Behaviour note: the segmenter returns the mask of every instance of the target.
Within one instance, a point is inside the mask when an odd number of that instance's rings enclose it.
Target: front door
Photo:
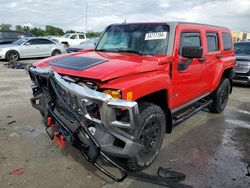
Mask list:
[[[79,45],[80,44],[79,39],[79,38],[78,34],[73,34],[70,38],[70,45]]]
[[[176,48],[174,53],[176,57],[173,66],[173,70],[172,79],[173,83],[172,98],[173,103],[172,104],[172,109],[177,108],[189,102],[198,98],[203,95],[206,84],[203,79],[203,75],[205,70],[205,66],[203,61],[196,58],[193,59],[191,63],[186,70],[178,70],[178,63],[183,63],[188,60],[182,57],[181,54],[182,48],[185,46],[201,46],[205,42],[201,40],[202,32],[198,30],[196,31],[188,31],[184,30],[186,31],[181,31],[176,33],[177,37],[179,37],[176,43]]]
[[[39,39],[31,39],[29,40],[22,45],[20,49],[21,58],[36,57],[37,57],[40,52],[39,45]]]

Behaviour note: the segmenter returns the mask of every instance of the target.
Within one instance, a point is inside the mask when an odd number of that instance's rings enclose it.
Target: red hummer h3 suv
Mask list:
[[[32,105],[40,111],[45,121],[47,131],[51,138],[57,141],[63,147],[65,139],[79,149],[87,160],[91,162],[104,173],[111,177],[114,177],[98,163],[98,159],[102,157],[118,168],[131,171],[139,171],[150,165],[156,157],[161,147],[165,133],[171,133],[173,126],[206,107],[213,113],[219,113],[223,111],[227,103],[229,95],[232,91],[232,81],[235,59],[230,30],[226,28],[202,24],[178,22],[157,22],[153,23],[127,23],[110,25],[105,30],[95,48],[49,58],[38,61],[29,69],[30,77],[34,83],[32,87],[34,96],[31,100]]]

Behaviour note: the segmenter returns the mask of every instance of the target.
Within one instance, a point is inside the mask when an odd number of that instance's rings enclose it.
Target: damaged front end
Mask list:
[[[34,83],[32,87],[34,97],[31,100],[32,106],[40,111],[45,120],[47,133],[49,134],[50,138],[54,140],[62,147],[64,146],[64,139],[79,149],[86,159],[97,167],[102,172],[111,178],[116,181],[121,181],[125,179],[127,175],[127,171],[120,166],[118,162],[113,159],[120,158],[126,158],[124,159],[134,158],[143,147],[143,146],[136,141],[136,126],[138,126],[138,120],[139,113],[137,103],[132,101],[118,100],[114,99],[109,95],[103,93],[89,88],[89,87],[72,82],[68,79],[65,80],[62,76],[50,69],[46,68],[40,68],[30,67],[29,72],[31,78]],[[121,177],[116,177],[102,167],[98,162],[99,158],[103,158],[121,171]],[[126,111],[128,115],[128,121],[122,121],[117,115],[117,111]],[[92,112],[94,108],[96,112]],[[131,131],[135,134],[130,134]]]

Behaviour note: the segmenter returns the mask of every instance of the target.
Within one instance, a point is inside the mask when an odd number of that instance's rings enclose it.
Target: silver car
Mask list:
[[[37,37],[33,37],[29,38],[23,38],[16,41],[10,44],[0,45],[0,59],[5,59],[10,62],[16,61],[21,58],[22,58],[45,57],[57,55],[62,53],[66,53],[66,51],[62,44],[57,43],[54,41],[47,38]]]

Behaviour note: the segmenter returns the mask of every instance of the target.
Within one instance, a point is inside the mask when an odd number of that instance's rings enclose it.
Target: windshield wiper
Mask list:
[[[117,52],[117,50],[113,50],[105,49],[96,49],[96,51],[105,52]]]
[[[142,51],[127,49],[120,49],[116,51],[119,52],[123,52],[132,53],[140,55],[145,55]]]
[[[99,49],[95,51],[108,52],[119,52],[132,53],[140,55],[153,55],[151,54],[146,54],[141,51],[129,49],[109,49],[111,50],[107,49]]]

